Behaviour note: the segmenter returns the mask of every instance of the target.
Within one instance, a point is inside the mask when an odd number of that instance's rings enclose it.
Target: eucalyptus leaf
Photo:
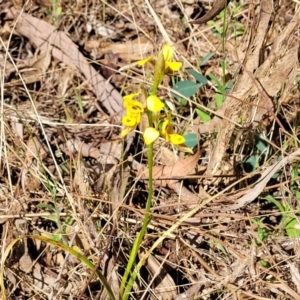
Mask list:
[[[186,97],[190,97],[194,95],[197,91],[201,85],[188,80],[184,81],[181,81],[177,83],[173,86],[173,89],[181,94]],[[178,97],[176,94],[172,93],[173,96],[177,98]]]
[[[243,167],[245,171],[245,172],[249,173],[254,171],[258,168],[259,164],[259,156],[257,155],[252,155],[242,162]]]
[[[206,55],[201,62],[200,65],[201,66],[205,65],[214,54],[213,52],[210,52],[207,54]]]
[[[185,141],[185,145],[190,148],[192,148],[196,146],[198,142],[197,135],[194,133],[189,133],[185,135],[184,134]]]
[[[255,145],[258,150],[262,153],[267,150],[268,146],[268,144],[266,140],[264,139],[262,135],[257,135],[259,134],[255,135]]]
[[[192,69],[191,69],[187,72],[189,72],[189,74],[193,76],[196,80],[198,82],[202,84],[202,86],[207,84],[208,82],[207,78],[200,73],[199,73]]]

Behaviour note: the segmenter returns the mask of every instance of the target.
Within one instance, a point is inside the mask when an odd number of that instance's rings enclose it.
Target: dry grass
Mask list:
[[[156,55],[163,43],[171,43],[176,51],[176,58],[184,64],[183,70],[172,79],[193,80],[188,71],[193,68],[204,75],[213,74],[222,82],[236,84],[220,109],[216,106],[215,95],[218,89],[212,79],[183,105],[171,95],[172,78],[166,78],[159,95],[175,107],[177,129],[196,132],[200,142],[200,155],[194,159],[196,171],[189,174],[176,168],[176,181],[161,180],[156,182],[151,221],[139,253],[139,260],[147,258],[139,279],[134,285],[131,299],[300,299],[299,218],[299,164],[297,160],[299,144],[299,86],[298,63],[299,21],[290,17],[299,15],[297,2],[281,0],[265,27],[256,28],[261,6],[273,3],[266,0],[239,8],[236,1],[230,2],[227,12],[228,29],[223,41],[216,31],[223,23],[217,18],[212,26],[187,23],[200,12],[196,1],[112,1],[60,1],[56,5],[49,0],[27,1],[15,0],[12,11],[9,1],[2,1],[0,57],[1,64],[0,223],[2,257],[8,245],[19,236],[34,234],[49,237],[77,249],[95,264],[104,275],[118,300],[120,281],[125,268],[133,241],[141,226],[147,194],[147,180],[141,180],[137,171],[146,166],[145,147],[138,131],[123,144],[119,138],[122,110],[122,96],[150,86],[152,77],[136,66],[135,62],[150,55]],[[108,299],[104,288],[88,268],[77,259],[58,249],[31,239],[25,238],[13,248],[9,257],[1,262],[5,270],[5,288],[8,299]],[[172,166],[185,157],[165,143],[155,145],[155,162],[157,166]],[[257,43],[258,32],[266,34],[258,58],[250,50]],[[196,108],[201,108],[210,114],[212,121],[204,124],[197,115]],[[200,61],[210,52],[215,54],[200,70]],[[209,1],[203,1],[204,8],[209,9]]]

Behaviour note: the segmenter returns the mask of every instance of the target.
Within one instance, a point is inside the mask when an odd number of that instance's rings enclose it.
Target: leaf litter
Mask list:
[[[221,61],[225,58],[221,48],[222,42],[216,31],[223,22],[214,14],[213,24],[192,25],[186,21],[196,17],[198,8],[192,0],[179,3],[157,1],[138,1],[132,5],[99,1],[71,4],[64,1],[59,3],[63,15],[48,1],[33,1],[31,7],[20,1],[1,1],[2,20],[0,57],[2,77],[0,187],[2,252],[16,237],[33,234],[44,235],[78,249],[100,269],[109,283],[116,299],[121,299],[119,295],[120,281],[134,237],[138,233],[143,215],[148,183],[147,162],[139,133],[132,134],[123,144],[119,139],[120,121],[124,112],[122,95],[137,91],[141,85],[147,86],[150,79],[142,77],[140,69],[136,68],[135,61],[157,53],[163,42],[173,42],[178,56],[187,70],[180,82],[188,79],[192,69],[208,80],[186,103],[178,103],[171,90],[172,84],[166,80],[164,97],[176,108],[178,128],[198,134],[199,146],[193,155],[182,156],[165,144],[156,146],[154,173],[155,191],[151,220],[148,232],[139,252],[139,260],[166,231],[193,209],[194,214],[180,223],[149,255],[139,281],[135,283],[132,299],[300,299],[298,288],[300,262],[297,255],[299,237],[290,238],[282,218],[287,217],[299,226],[298,220],[299,94],[299,10],[294,2],[282,1],[281,6],[275,6],[272,0],[263,0],[255,7],[246,4],[238,11],[235,1],[229,1],[227,18],[229,26],[224,45],[227,63],[226,76],[235,83],[220,108],[216,109],[211,73],[222,83]],[[26,298],[47,299],[109,299],[104,289],[86,266],[62,251],[25,238],[12,249],[12,254],[5,262],[5,291],[8,299],[17,299],[21,295]],[[254,136],[263,134],[271,150],[266,154],[256,149]],[[242,167],[255,156],[258,162],[252,173],[247,173]],[[237,21],[244,25],[244,35],[231,39]],[[275,205],[265,200],[269,194],[285,208],[285,212],[279,211]],[[207,124],[200,122],[196,111],[206,112],[210,112]],[[209,53],[215,53],[200,69],[199,62]],[[205,12],[210,7],[204,3]]]

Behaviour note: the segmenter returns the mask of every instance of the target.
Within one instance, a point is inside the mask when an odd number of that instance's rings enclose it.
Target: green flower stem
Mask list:
[[[148,146],[148,157],[149,179],[148,196],[146,206],[146,210],[143,222],[142,227],[135,241],[132,249],[130,255],[126,268],[124,275],[123,274],[120,290],[120,294],[123,300],[127,300],[129,296],[134,282],[139,272],[139,269],[134,269],[128,282],[127,281],[130,272],[134,263],[135,263],[136,257],[138,253],[139,248],[142,242],[148,226],[150,219],[150,212],[152,203],[153,185],[153,143]],[[148,113],[149,122],[151,125],[152,121],[152,112]],[[125,288],[125,293],[124,291]]]
[[[134,259],[131,264],[130,269],[131,269],[133,262],[134,262],[138,252],[140,246],[147,229],[147,227],[150,221],[150,210],[152,205],[153,183],[152,168],[153,170],[153,144],[148,145],[148,159],[149,175],[149,179],[148,196],[146,206],[146,210],[142,227],[135,241],[130,257],[134,256]],[[140,267],[134,269],[128,282],[126,286],[125,291],[122,295],[122,300],[127,300],[130,294],[133,285],[140,270]],[[130,273],[127,273],[126,279],[127,281],[128,274]],[[123,279],[122,281],[122,286],[123,284]],[[129,264],[130,263],[128,263],[127,268]]]
[[[146,210],[143,222],[142,227],[137,237],[134,242],[129,258],[124,275],[123,274],[120,290],[120,294],[123,300],[127,300],[130,294],[133,285],[140,270],[140,267],[133,270],[132,269],[137,257],[138,251],[141,245],[149,223],[150,219],[150,211],[152,203],[153,187],[153,176],[152,172],[153,168],[153,143],[148,146],[148,159],[149,177],[149,181],[148,196],[146,206]],[[158,57],[155,68],[154,75],[154,82],[151,91],[151,95],[156,95],[158,88],[162,81],[164,76],[165,67],[165,63],[162,51],[159,51]],[[153,117],[152,112],[148,110],[148,114],[149,126],[153,128]],[[128,281],[128,279],[130,272],[132,272],[130,277]]]

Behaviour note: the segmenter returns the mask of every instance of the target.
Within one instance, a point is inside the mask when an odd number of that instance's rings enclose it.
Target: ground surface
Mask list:
[[[175,130],[181,134],[195,133],[200,145],[193,147],[193,155],[186,154],[162,140],[155,142],[155,190],[152,203],[151,221],[138,253],[138,261],[147,255],[147,259],[132,290],[131,299],[300,299],[300,265],[298,241],[300,236],[299,194],[299,38],[300,14],[298,1],[230,1],[224,19],[219,15],[207,24],[190,24],[189,20],[203,16],[210,8],[213,1],[128,1],[62,1],[38,0],[25,2],[3,0],[1,4],[1,38],[0,51],[1,75],[0,206],[2,299],[109,299],[105,289],[83,258],[90,260],[108,282],[115,299],[122,299],[119,294],[120,284],[134,240],[141,227],[148,190],[147,175],[140,175],[147,169],[146,148],[140,133],[145,126],[142,121],[136,132],[122,141],[119,137],[124,110],[122,96],[138,91],[148,93],[152,81],[151,72],[138,67],[136,62],[151,55],[156,56],[165,42],[174,46],[176,60],[184,63],[180,71],[165,77],[159,95],[173,112]],[[179,97],[170,92],[179,81],[189,81],[198,86],[191,96]]]

